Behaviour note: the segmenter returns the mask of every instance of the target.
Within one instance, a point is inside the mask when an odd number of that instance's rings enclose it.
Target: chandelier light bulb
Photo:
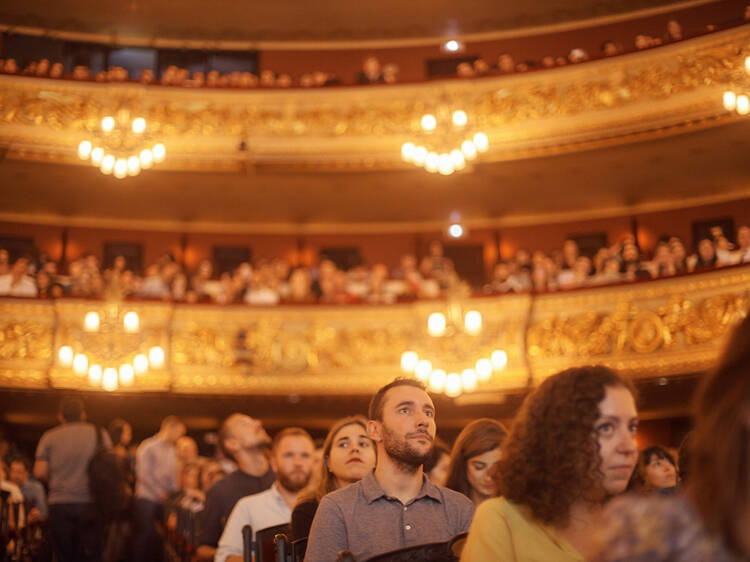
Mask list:
[[[125,386],[129,386],[133,384],[134,378],[134,369],[132,365],[128,364],[122,364],[119,369],[119,380],[121,384]]]
[[[454,172],[454,168],[452,160],[450,154],[446,153],[439,154],[438,167],[438,171],[443,175],[449,175]]]
[[[466,331],[471,335],[476,335],[480,333],[482,329],[482,316],[478,311],[474,310],[470,310],[465,314],[464,323]]]
[[[102,378],[102,369],[100,365],[94,364],[89,367],[88,371],[88,375],[89,383],[93,385],[100,385]]]
[[[423,146],[417,146],[415,149],[413,159],[414,163],[421,166],[425,164],[428,153],[427,149]]]
[[[146,120],[141,117],[137,117],[139,118],[134,119],[132,123],[132,131],[137,134],[140,134],[144,132],[146,128]]]
[[[504,369],[507,364],[507,355],[505,351],[501,350],[494,350],[491,356],[491,360],[494,370],[500,370]]]
[[[470,140],[464,140],[461,146],[461,150],[468,161],[469,160],[474,160],[477,155],[477,149],[474,143]]]
[[[402,145],[401,151],[402,159],[407,162],[413,161],[416,147],[412,142],[407,142]]]
[[[101,124],[102,130],[105,132],[110,132],[114,129],[115,123],[115,121],[113,117],[109,116],[106,116],[102,119]]]
[[[58,359],[61,366],[66,367],[70,367],[73,361],[74,352],[71,346],[66,345],[60,347],[58,353]]]
[[[102,173],[107,174],[111,174],[114,168],[115,164],[115,158],[112,154],[108,154],[101,159],[101,165],[100,169]]]
[[[464,235],[464,230],[462,226],[461,225],[456,223],[449,226],[448,230],[448,234],[453,238],[459,238]]]
[[[431,314],[428,318],[428,333],[430,336],[437,337],[444,335],[446,328],[446,318],[442,313],[436,312]]]
[[[415,370],[415,374],[416,378],[422,381],[428,380],[431,372],[432,372],[432,365],[430,361],[422,359],[418,361]]]
[[[421,119],[421,125],[424,131],[432,131],[436,128],[437,122],[435,117],[431,114],[425,114]]]
[[[105,369],[104,370],[102,376],[102,387],[106,390],[111,392],[117,389],[118,385],[118,374],[116,369],[110,367]]]
[[[150,149],[143,149],[140,153],[139,158],[141,167],[144,169],[147,169],[151,167],[153,163],[153,155]]]
[[[746,56],[744,60],[744,63],[746,71],[750,72],[750,56]]]
[[[84,330],[90,332],[94,332],[98,331],[100,324],[100,318],[98,313],[93,311],[89,311],[84,318]]]
[[[80,159],[84,160],[88,159],[91,154],[92,148],[92,144],[89,140],[84,140],[79,144],[78,149],[78,155]]]
[[[456,373],[451,373],[447,375],[445,383],[445,394],[450,397],[454,397],[459,396],[462,392],[462,381],[460,376]]]
[[[160,346],[154,346],[150,348],[148,357],[150,365],[157,369],[162,368],[164,365],[165,356],[164,351]]]
[[[133,311],[130,311],[125,314],[123,318],[123,326],[125,331],[129,333],[134,333],[138,332],[139,328],[139,317],[137,313]]]
[[[430,152],[426,155],[424,166],[427,171],[433,173],[437,172],[439,164],[439,155],[435,152]]]
[[[160,143],[155,145],[152,149],[153,160],[158,163],[164,160],[165,156],[165,146]]]
[[[488,150],[488,137],[483,132],[479,132],[474,135],[473,142],[476,148],[480,152],[484,152]]]
[[[409,373],[414,372],[417,364],[419,360],[417,353],[410,351],[405,351],[401,357],[401,367],[403,371]]]
[[[457,149],[451,151],[450,155],[453,165],[456,170],[462,170],[465,166],[465,157],[462,151]]]
[[[493,368],[492,362],[489,359],[483,358],[476,361],[475,369],[477,376],[480,381],[484,381],[488,380],[491,376]]]
[[[467,115],[463,110],[458,110],[453,112],[452,117],[452,121],[455,126],[462,127],[466,125],[468,121]]]
[[[148,366],[148,360],[145,354],[139,354],[134,357],[133,364],[135,371],[135,375],[140,375],[146,373]]]
[[[99,167],[101,163],[104,156],[104,150],[100,147],[96,147],[92,149],[90,155],[92,164]]]
[[[439,369],[433,371],[430,375],[428,385],[429,389],[434,392],[442,392],[445,386],[447,376],[445,371]]]
[[[470,392],[476,390],[478,377],[476,372],[472,369],[465,369],[461,374],[461,381],[463,389]]]
[[[723,104],[725,109],[729,111],[733,111],[737,105],[737,95],[732,91],[726,91],[723,95]]]
[[[739,115],[747,115],[750,111],[750,100],[747,95],[739,95],[736,99],[736,110]]]
[[[116,178],[121,179],[127,176],[128,170],[128,164],[126,158],[118,158],[115,163],[113,173]]]
[[[128,175],[134,176],[139,174],[141,170],[140,159],[136,156],[130,156],[127,161],[127,167]]]
[[[444,45],[445,50],[449,52],[458,52],[461,47],[460,43],[458,41],[454,40],[448,40]]]
[[[85,354],[80,353],[75,355],[73,362],[73,369],[75,373],[82,376],[87,374],[88,370],[88,359]]]

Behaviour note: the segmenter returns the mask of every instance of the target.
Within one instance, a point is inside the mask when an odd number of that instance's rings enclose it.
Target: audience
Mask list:
[[[447,444],[440,439],[436,437],[434,441],[434,445],[430,457],[423,465],[423,470],[428,479],[435,484],[439,486],[445,486],[448,476],[448,472],[451,460],[450,449]]]
[[[367,420],[362,416],[355,416],[342,419],[335,423],[329,432],[323,445],[323,455],[318,486],[301,496],[291,515],[291,536],[293,540],[309,536],[311,525],[321,499],[329,493],[359,481],[374,468],[376,459],[374,445],[367,433]]]
[[[433,485],[424,475],[422,465],[429,458],[435,437],[435,408],[423,385],[416,380],[397,379],[379,390],[372,399],[369,410],[368,435],[377,445],[377,461],[375,469],[360,481],[326,495],[321,501],[313,521],[305,558],[306,562],[331,561],[333,553],[349,550],[357,560],[365,560],[372,556],[408,546],[444,541],[468,529],[475,507],[463,494]]]
[[[31,466],[28,460],[24,458],[17,458],[11,461],[8,473],[8,479],[20,489],[24,499],[27,503],[29,510],[27,514],[27,518],[29,522],[44,520],[46,521],[48,517],[48,511],[44,487],[36,480],[30,478],[30,472]]]
[[[461,561],[481,561],[488,560],[521,561],[549,560],[579,562],[583,560],[588,538],[601,507],[608,497],[624,492],[636,463],[637,451],[634,438],[638,424],[633,387],[616,373],[605,367],[582,367],[570,369],[546,379],[524,402],[503,445],[502,455],[495,473],[499,497],[484,502],[479,506],[461,556]]]
[[[637,465],[627,489],[643,493],[649,493],[655,491],[666,496],[675,492],[677,484],[677,467],[673,455],[663,447],[655,445],[640,451]]]

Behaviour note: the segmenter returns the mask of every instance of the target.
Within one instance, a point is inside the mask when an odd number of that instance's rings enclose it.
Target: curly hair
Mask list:
[[[527,506],[535,518],[546,524],[565,525],[569,522],[570,509],[573,503],[581,499],[585,490],[599,489],[602,476],[599,445],[593,428],[600,414],[598,405],[604,399],[607,387],[625,387],[635,396],[634,386],[614,371],[604,366],[586,366],[566,370],[548,378],[525,400],[511,427],[510,432],[503,445],[503,456],[497,467],[495,477],[500,495],[515,503]]]
[[[460,433],[453,447],[449,469],[445,487],[455,490],[471,498],[471,486],[468,479],[467,463],[470,459],[499,447],[507,434],[507,430],[501,423],[489,418],[481,418],[467,425]]]

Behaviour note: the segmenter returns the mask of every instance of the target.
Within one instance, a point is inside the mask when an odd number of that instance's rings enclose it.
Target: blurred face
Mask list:
[[[635,442],[635,436],[638,425],[637,413],[633,397],[628,388],[619,387],[607,387],[604,399],[599,404],[599,417],[594,425],[595,432],[600,448],[601,466],[603,491],[608,495],[619,494],[625,490],[637,462],[637,450]]]
[[[657,489],[668,488],[676,486],[677,476],[675,467],[666,459],[652,454],[649,464],[645,468],[645,472],[644,479],[647,485]]]
[[[426,461],[431,453],[436,431],[434,404],[427,393],[419,388],[405,385],[390,388],[384,396],[382,420],[370,420],[368,427],[368,434],[374,441],[382,443],[386,455],[406,469],[416,469]]]
[[[334,437],[327,461],[328,468],[333,474],[341,487],[360,480],[375,467],[376,457],[374,444],[367,435],[366,428],[356,423],[352,423],[341,428]]]
[[[713,259],[714,255],[714,246],[710,240],[704,239],[699,243],[698,252],[701,258],[705,261],[709,261]]]
[[[493,496],[496,494],[496,486],[492,478],[492,467],[500,460],[501,456],[500,448],[498,447],[479,455],[478,455],[467,460],[467,476],[471,491],[472,500],[476,503]]]
[[[200,488],[200,469],[197,467],[191,467],[182,472],[182,489],[187,490],[195,490]]]
[[[184,424],[179,423],[179,424],[172,425],[166,428],[167,440],[171,442],[176,444],[181,437],[185,435],[186,431],[186,428]]]
[[[435,466],[427,475],[432,482],[440,486],[444,486],[448,476],[448,470],[450,463],[450,455],[443,453]]]
[[[15,461],[11,463],[8,477],[10,481],[19,486],[25,483],[29,479],[29,474],[26,468],[22,462]]]
[[[230,428],[231,436],[229,446],[230,450],[242,449],[248,451],[254,450],[260,447],[269,445],[271,441],[260,421],[245,415],[233,416]]]
[[[179,438],[176,444],[178,458],[184,462],[191,462],[198,458],[198,450],[196,442],[191,438],[186,436]]]
[[[750,248],[750,228],[746,226],[743,226],[738,229],[737,234],[737,239],[739,247],[742,249]]]
[[[272,459],[272,468],[277,475],[278,483],[285,489],[291,492],[297,492],[306,487],[311,478],[314,461],[314,446],[312,441],[304,436],[290,435],[285,437],[278,443]]]
[[[515,67],[514,60],[512,56],[508,54],[501,54],[498,59],[498,67],[501,72],[513,72]]]

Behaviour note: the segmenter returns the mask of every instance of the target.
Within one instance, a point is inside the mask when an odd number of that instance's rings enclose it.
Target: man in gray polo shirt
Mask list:
[[[462,494],[430,483],[423,473],[422,465],[431,453],[436,430],[434,405],[421,382],[410,379],[397,379],[377,391],[370,404],[368,434],[378,446],[378,460],[375,470],[360,481],[323,497],[315,515],[305,556],[305,562],[329,562],[336,559],[338,551],[350,550],[357,560],[364,560],[382,553],[406,547],[445,541],[469,529],[474,511],[473,503]]]

